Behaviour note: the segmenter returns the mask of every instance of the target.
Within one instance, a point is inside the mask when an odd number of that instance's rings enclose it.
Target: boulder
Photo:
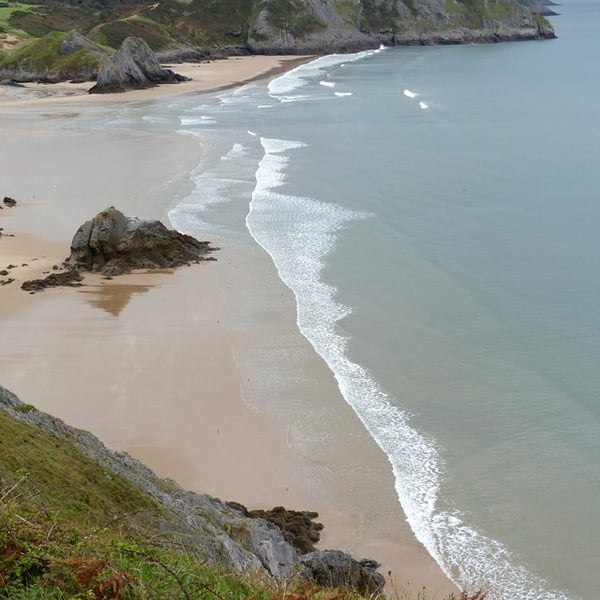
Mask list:
[[[371,598],[382,594],[385,583],[385,577],[376,570],[380,565],[375,561],[368,559],[358,561],[348,554],[338,550],[323,550],[312,552],[300,557],[300,561],[306,568],[305,576],[319,585],[336,588],[340,587],[353,589],[366,598]]]
[[[312,520],[318,517],[318,512],[289,510],[281,506],[277,506],[270,510],[253,510],[248,512],[248,517],[264,519],[271,522],[278,526],[282,532],[285,540],[295,548],[301,555],[315,550],[314,544],[319,541],[323,525]]]
[[[101,93],[122,92],[132,89],[142,89],[152,87],[160,83],[178,83],[189,79],[161,66],[155,54],[142,38],[128,37],[122,43],[119,49],[109,57],[103,57],[98,72],[96,85],[90,89],[88,93]]]
[[[206,256],[216,248],[211,248],[208,242],[199,241],[191,236],[169,229],[158,220],[145,220],[135,217],[127,217],[113,206],[100,212],[92,219],[80,226],[73,238],[71,245],[71,253],[65,264],[69,268],[78,270],[99,271],[109,276],[118,275],[133,269],[173,268],[182,265],[211,259]]]

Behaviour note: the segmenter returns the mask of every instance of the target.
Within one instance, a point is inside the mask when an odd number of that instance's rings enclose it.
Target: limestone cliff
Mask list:
[[[92,93],[104,93],[121,92],[130,89],[140,89],[152,87],[160,83],[178,83],[187,79],[171,70],[161,67],[154,53],[143,39],[135,37],[128,37],[123,42],[118,50],[110,56],[103,57],[98,72],[96,85],[88,91]]]
[[[307,553],[287,542],[280,528],[271,521],[254,517],[240,504],[223,502],[211,496],[186,491],[170,480],[160,479],[148,468],[127,454],[113,451],[90,433],[72,428],[60,420],[23,403],[12,393],[0,386],[0,500],[4,500],[26,479],[30,480],[36,499],[44,512],[55,515],[55,525],[60,526],[69,515],[88,527],[114,523],[114,529],[123,529],[133,539],[160,540],[160,547],[179,548],[186,555],[226,572],[247,573],[266,580],[283,580],[294,576],[333,586],[343,581],[370,599],[380,593],[384,584],[384,577],[376,571],[378,564],[367,559],[358,561],[339,551],[314,551]],[[42,554],[38,570],[24,584],[31,584],[34,577],[43,576],[48,565],[55,560]],[[5,582],[0,575],[0,596],[12,597],[5,587]],[[8,504],[0,502],[1,517]],[[116,595],[91,597],[122,598]],[[295,513],[306,515],[310,517],[316,513]]]
[[[250,51],[269,53],[309,53],[344,52],[376,47],[380,44],[391,45],[417,45],[450,44],[550,38],[555,37],[552,27],[545,19],[516,0],[257,0],[255,14],[250,24],[247,43]]]

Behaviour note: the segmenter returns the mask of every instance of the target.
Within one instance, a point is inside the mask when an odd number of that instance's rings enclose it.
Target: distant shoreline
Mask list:
[[[86,92],[95,84],[89,81],[74,83],[67,82],[57,83],[27,83],[15,85],[0,85],[0,108],[6,108],[22,105],[34,105],[66,103],[88,103],[92,104],[152,100],[169,96],[224,90],[264,78],[271,77],[316,58],[312,55],[280,55],[276,56],[254,55],[250,56],[235,56],[208,62],[172,64],[166,66],[191,80],[182,82],[158,85],[150,88],[117,93],[90,95]]]

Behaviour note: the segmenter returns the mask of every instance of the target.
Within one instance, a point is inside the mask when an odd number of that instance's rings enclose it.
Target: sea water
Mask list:
[[[559,38],[552,41],[445,47],[387,49],[320,58],[268,82],[256,82],[234,90],[130,107],[106,126],[156,128],[198,138],[199,165],[191,174],[192,190],[174,202],[169,216],[176,227],[199,236],[235,241],[248,233],[266,251],[297,300],[297,326],[329,366],[341,392],[387,457],[395,477],[398,499],[415,534],[448,575],[464,589],[487,589],[491,600],[595,599],[600,588],[600,370],[600,255],[598,190],[600,186],[600,79],[598,71],[600,4],[591,0],[575,0],[558,8],[562,15],[553,19]]]

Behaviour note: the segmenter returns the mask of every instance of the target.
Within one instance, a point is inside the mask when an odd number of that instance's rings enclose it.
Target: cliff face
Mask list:
[[[547,21],[516,0],[257,0],[254,15],[250,23],[247,42],[250,51],[269,53],[304,53],[345,52],[376,47],[380,44],[391,45],[417,45],[450,44],[550,38],[555,37],[553,29]]]
[[[108,77],[111,87],[118,79],[127,87],[149,85],[137,66],[138,48],[120,49],[118,64],[107,58],[111,48],[118,48],[127,38],[140,38],[168,61],[198,60],[232,54],[256,53],[279,54],[323,54],[354,51],[386,45],[428,45],[539,39],[555,37],[552,27],[542,15],[550,10],[544,5],[552,0],[219,0],[195,0],[185,4],[177,0],[163,0],[157,4],[139,0],[103,0],[101,11],[94,0],[80,0],[66,11],[62,0],[48,0],[29,12],[15,11],[7,21],[4,34],[0,26],[0,43],[10,34],[16,49],[0,58],[0,80],[27,81],[56,81],[70,79],[94,80],[101,62],[98,92],[103,88],[102,79]],[[65,31],[77,30],[88,36],[87,40],[73,31],[65,37]],[[156,82],[170,80],[161,72]],[[147,62],[152,57],[145,51],[143,58]]]
[[[282,508],[254,515],[235,502],[227,503],[210,496],[186,491],[170,480],[160,479],[149,469],[129,455],[110,450],[90,433],[72,428],[60,420],[23,403],[12,393],[0,386],[0,500],[0,517],[6,517],[13,490],[19,489],[16,498],[22,498],[28,481],[35,497],[33,504],[27,500],[18,507],[29,510],[39,504],[44,515],[52,515],[59,530],[65,525],[88,528],[90,532],[111,529],[123,536],[117,540],[161,540],[152,550],[161,548],[180,549],[183,555],[225,573],[234,572],[253,575],[263,580],[278,581],[299,577],[323,586],[336,586],[342,581],[368,598],[376,597],[384,586],[384,577],[376,571],[378,564],[366,559],[359,561],[340,551],[315,550],[311,544],[297,544],[302,528],[307,529],[313,542],[319,537],[310,535],[316,513],[288,511]],[[58,557],[52,554],[45,542],[35,558],[39,563],[29,577],[21,578],[19,555],[26,551],[14,541],[10,543],[20,551],[7,551],[0,536],[0,567],[7,570],[0,574],[0,595],[10,596],[9,584],[32,586],[41,577],[48,585],[55,565],[83,560],[76,554]],[[282,532],[288,519],[292,521],[285,538]],[[115,596],[92,596],[99,598],[122,598]],[[73,545],[72,552],[81,550]]]

